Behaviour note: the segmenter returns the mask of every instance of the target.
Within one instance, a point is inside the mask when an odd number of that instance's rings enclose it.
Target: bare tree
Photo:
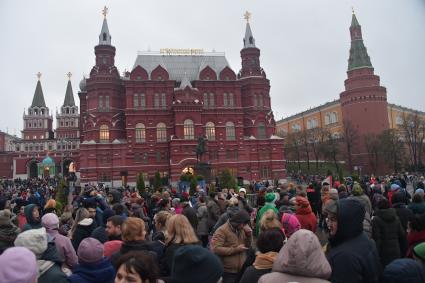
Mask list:
[[[319,164],[320,155],[321,151],[320,150],[320,146],[323,142],[325,138],[325,131],[321,128],[317,127],[317,128],[310,129],[307,134],[311,149],[313,155],[315,160],[315,164],[316,170],[318,170]]]
[[[350,121],[347,120],[343,122],[343,134],[342,139],[344,143],[347,157],[348,167],[349,171],[353,171],[352,152],[353,148],[356,144],[358,140],[358,131],[354,127]]]
[[[419,116],[417,112],[412,114],[405,114],[403,118],[403,123],[401,126],[402,135],[405,142],[409,150],[410,160],[414,171],[417,171],[422,162],[421,157],[422,159],[423,150],[425,135],[425,122],[423,118]]]
[[[322,143],[320,147],[323,154],[325,158],[334,163],[335,169],[336,167],[337,172],[340,172],[340,170],[337,157],[338,157],[340,150],[340,138],[335,136],[329,131],[325,129],[323,129],[324,138],[324,142]]]
[[[298,169],[299,170],[301,170],[300,164],[301,156],[301,148],[300,133],[298,132],[288,133],[285,139],[285,150],[287,158],[288,159],[292,158],[292,159],[297,161]]]
[[[398,131],[394,129],[389,129],[382,132],[379,136],[380,143],[381,145],[381,149],[382,155],[386,163],[391,164],[392,169],[396,173],[398,173],[401,167],[403,160],[405,149],[403,142]]]
[[[300,142],[303,146],[306,159],[308,172],[310,169],[310,153],[309,132],[308,130],[304,130],[300,133],[299,138],[300,136]]]
[[[380,152],[380,148],[381,148],[379,139],[377,135],[373,134],[369,134],[364,137],[365,139],[365,143],[366,149],[368,153],[369,165],[372,170],[372,172],[376,174],[376,173],[378,166]]]

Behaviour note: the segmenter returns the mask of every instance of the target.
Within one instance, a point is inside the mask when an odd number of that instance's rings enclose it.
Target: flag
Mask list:
[[[329,176],[325,179],[322,181],[322,186],[324,185],[328,185],[332,186],[332,177],[331,175]]]

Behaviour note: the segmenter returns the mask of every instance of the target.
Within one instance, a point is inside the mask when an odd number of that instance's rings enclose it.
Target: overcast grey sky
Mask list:
[[[101,11],[104,5],[109,6],[108,22],[113,44],[116,48],[116,65],[120,71],[132,68],[138,51],[155,50],[162,48],[202,48],[206,51],[224,51],[233,70],[237,73],[240,68],[240,51],[245,30],[244,11],[252,12],[251,26],[257,45],[261,50],[261,63],[271,81],[272,106],[276,120],[338,98],[344,87],[350,43],[349,29],[352,5],[362,26],[364,41],[377,75],[381,76],[381,84],[386,87],[389,102],[424,111],[425,103],[425,1],[421,0],[254,0],[213,0],[148,1],[136,0],[118,1],[76,0],[72,1],[46,0],[32,1],[0,0],[0,101],[1,109],[0,130],[19,135],[22,128],[22,113],[31,103],[37,80],[35,75],[39,70],[43,75],[41,80],[46,102],[53,115],[63,102],[67,81],[66,72],[73,72],[72,82],[76,101],[79,82],[84,74],[88,75],[94,63],[94,47],[98,42],[102,21]]]

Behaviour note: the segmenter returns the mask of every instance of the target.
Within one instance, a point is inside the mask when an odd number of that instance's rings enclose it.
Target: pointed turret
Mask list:
[[[351,43],[350,54],[348,61],[348,72],[354,69],[363,68],[373,68],[371,63],[370,58],[367,52],[367,48],[364,45],[362,35],[361,27],[353,10],[351,26],[350,29]]]
[[[104,18],[100,35],[99,36],[99,45],[111,45],[111,36],[109,32],[108,26],[106,18],[106,15],[108,11],[108,8],[105,6],[102,12],[102,13],[104,16]]]
[[[351,27],[355,27],[360,26],[353,10],[352,17]]]
[[[249,22],[248,23],[247,21],[246,26],[245,36],[243,40],[244,44],[244,48],[256,48],[255,44],[255,40],[252,34],[252,33]]]
[[[75,102],[74,100],[72,87],[70,77],[71,79],[71,74],[70,71],[67,75],[69,79],[68,82],[66,90],[65,98],[64,101],[63,106],[75,106]]]
[[[252,14],[247,11],[244,15],[245,20],[247,21],[246,25],[245,36],[243,40],[244,45],[240,52],[242,61],[242,68],[238,75],[239,78],[251,76],[265,76],[265,75],[260,65],[260,50],[255,45],[255,40],[252,34],[252,32],[250,27],[249,20]]]
[[[37,75],[38,79],[35,91],[32,102],[31,107],[46,107],[46,106],[42,89],[40,79],[41,75],[40,71]]]
[[[356,131],[357,141],[352,147],[348,157],[348,168],[353,168],[354,165],[361,166],[371,172],[376,172],[376,169],[370,169],[370,161],[374,158],[368,149],[367,141],[367,137],[378,134],[389,128],[388,110],[386,88],[380,85],[380,80],[379,76],[374,74],[374,69],[372,65],[366,48],[363,43],[361,26],[358,21],[353,11],[350,29],[351,43],[350,54],[348,64],[347,78],[344,83],[346,89],[340,95],[341,114],[344,119],[343,127],[348,127]],[[351,129],[345,129],[346,131]]]

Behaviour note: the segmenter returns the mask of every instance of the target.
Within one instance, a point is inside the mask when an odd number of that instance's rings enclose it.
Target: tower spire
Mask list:
[[[358,21],[355,14],[353,9],[352,19],[350,28],[351,44],[350,51],[350,55],[348,61],[348,72],[354,69],[363,68],[373,68],[371,63],[370,58],[367,52],[367,48],[365,47],[363,42],[361,26]]]
[[[104,18],[100,35],[99,36],[99,45],[111,45],[111,36],[109,32],[106,16],[108,12],[108,7],[107,9],[106,5],[102,11]]]
[[[353,6],[352,8],[352,18],[351,27],[353,27],[360,26],[356,17],[355,12]]]
[[[244,19],[247,21],[246,26],[245,36],[243,40],[244,44],[244,48],[256,48],[255,44],[255,40],[252,34],[252,33],[249,22],[250,19],[252,14],[250,12],[246,11],[244,15]]]
[[[32,102],[31,107],[46,107],[46,106],[42,89],[40,79],[42,74],[39,72],[36,74],[38,79],[35,91]]]
[[[72,73],[70,72],[67,73],[68,78],[68,82],[66,90],[65,98],[64,101],[63,106],[75,106],[75,102],[74,100],[72,87],[71,83],[71,79]]]

